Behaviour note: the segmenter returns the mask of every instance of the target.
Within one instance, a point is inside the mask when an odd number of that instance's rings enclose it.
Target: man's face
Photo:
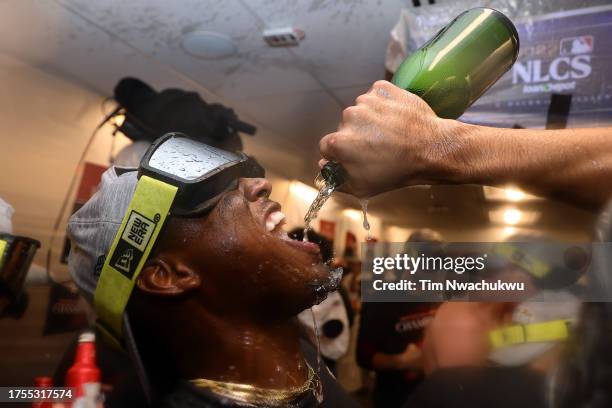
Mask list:
[[[227,311],[252,312],[259,314],[264,308],[266,312],[291,316],[310,306],[318,300],[322,286],[331,282],[328,266],[322,265],[318,245],[291,240],[283,229],[284,219],[280,204],[268,199],[272,187],[266,179],[240,179],[238,188],[223,194],[214,209],[207,216],[186,219],[172,218],[170,237],[164,237],[164,241],[178,251],[187,265],[198,272],[202,283],[199,289],[200,300],[210,307]]]

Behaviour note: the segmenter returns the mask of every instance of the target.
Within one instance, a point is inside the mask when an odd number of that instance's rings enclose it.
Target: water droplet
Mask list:
[[[314,332],[316,343],[317,355],[317,359],[316,364],[317,362],[316,372],[319,379],[321,378],[321,358],[320,337],[316,317],[312,308],[310,308],[312,318],[313,322]],[[323,393],[321,387],[316,387],[313,391],[313,393],[318,402],[321,403],[323,400]]]
[[[370,225],[367,216],[368,199],[361,199],[360,202],[362,208],[363,214],[363,227],[367,232],[367,241],[371,241]]]

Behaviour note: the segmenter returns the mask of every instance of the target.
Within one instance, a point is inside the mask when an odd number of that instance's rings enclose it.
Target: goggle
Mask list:
[[[180,133],[171,133],[163,136],[154,142],[147,151],[141,161],[139,171],[139,179],[144,175],[177,187],[177,192],[171,208],[171,214],[179,216],[193,216],[201,214],[214,207],[219,197],[225,192],[237,188],[238,178],[257,178],[265,176],[265,170],[251,158],[240,152],[234,153],[222,150],[193,140]]]
[[[122,319],[124,311],[138,276],[149,254],[168,215],[190,217],[203,214],[212,209],[223,193],[237,188],[239,177],[263,177],[265,172],[256,162],[243,154],[224,151],[193,140],[180,133],[170,133],[155,141],[146,152],[139,167],[138,182],[132,199],[104,262],[94,296],[94,304],[98,317],[98,326],[107,339],[120,346],[123,335]]]
[[[586,272],[590,259],[589,253],[590,249],[588,245],[573,245],[573,248],[566,247],[565,253],[558,256],[565,256],[564,267],[554,266],[545,260],[538,257],[537,246],[527,243],[508,242],[495,244],[492,249],[492,253],[521,268],[530,275],[533,280],[535,287],[542,289],[557,289],[569,287],[576,282]],[[567,263],[573,260],[572,267]],[[573,253],[568,249],[575,249]]]
[[[514,325],[489,331],[489,338],[491,346],[495,350],[502,348],[523,344],[566,340],[568,338],[571,330],[572,321],[568,319],[555,320],[518,325]]]
[[[26,276],[35,254],[40,245],[39,241],[30,238],[4,233],[0,233],[0,294],[8,294],[12,297],[18,296],[22,291]]]

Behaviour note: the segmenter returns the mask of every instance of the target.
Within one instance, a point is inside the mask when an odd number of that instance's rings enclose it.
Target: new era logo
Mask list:
[[[144,251],[150,239],[155,226],[155,222],[136,212],[137,211],[132,211],[122,235],[122,239],[129,243],[142,252]]]
[[[134,253],[133,249],[130,248],[125,251],[120,255],[115,264],[115,267],[120,270],[126,273],[130,273],[131,265],[132,262],[134,257]]]
[[[150,241],[159,219],[159,215],[154,216],[154,221],[135,211],[132,211],[110,260],[110,265],[129,279],[132,279],[138,265]]]

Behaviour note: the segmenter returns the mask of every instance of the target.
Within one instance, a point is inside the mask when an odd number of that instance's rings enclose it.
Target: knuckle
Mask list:
[[[368,102],[370,98],[370,95],[368,94],[362,94],[357,97],[355,101],[357,105],[364,104]]]
[[[349,121],[353,120],[359,116],[359,108],[356,106],[352,106],[345,108],[342,113],[343,120],[348,121]]]
[[[321,153],[326,154],[334,151],[337,144],[337,140],[338,138],[337,134],[333,133],[335,134],[330,134],[322,138],[319,143],[319,146]]]
[[[389,85],[391,85],[388,81],[382,80],[377,80],[374,84],[375,87],[384,88],[386,89]]]

